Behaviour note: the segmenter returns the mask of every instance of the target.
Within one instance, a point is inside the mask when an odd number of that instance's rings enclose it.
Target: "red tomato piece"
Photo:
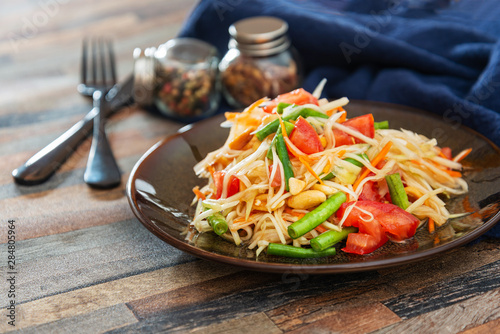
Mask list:
[[[278,168],[271,183],[271,187],[277,187],[281,186],[281,172],[279,168]],[[273,166],[271,165],[269,165],[269,175],[271,175]]]
[[[337,212],[337,216],[340,220],[343,216],[347,207],[356,203],[356,207],[369,212],[373,215],[374,219],[368,222],[364,221],[369,217],[363,212],[355,208],[351,211],[344,224],[346,226],[354,226],[359,228],[358,233],[349,234],[347,241],[346,246],[343,250],[350,253],[361,254],[366,254],[370,253],[381,246],[387,241],[388,237],[394,241],[401,241],[413,237],[419,224],[419,220],[414,216],[395,205],[388,203],[383,203],[371,201],[359,201],[355,202],[344,203]],[[356,236],[356,234],[365,234],[368,236]]]
[[[384,178],[378,182],[370,181],[366,182],[360,195],[358,199],[360,201],[369,201],[382,202],[386,201],[391,202],[387,184]],[[374,173],[369,173],[372,175]]]
[[[442,154],[448,159],[451,160],[452,158],[452,151],[450,147],[445,147],[441,148],[441,150]]]
[[[365,233],[356,233],[349,233],[346,243],[346,247],[342,248],[344,252],[356,254],[361,255],[368,254],[374,251],[379,248],[387,242],[388,238],[384,235],[373,236]]]
[[[370,138],[373,138],[375,133],[374,124],[374,119],[372,114],[368,114],[356,117],[355,117],[344,122],[342,125],[349,127],[353,129]],[[347,145],[351,145],[355,143],[362,143],[362,141],[338,129],[333,129],[334,134],[336,142],[335,146]]]
[[[268,113],[272,113],[273,109],[281,102],[292,104],[300,105],[309,104],[313,104],[318,105],[318,101],[313,95],[306,91],[302,88],[300,88],[284,94],[279,95],[275,99],[271,101],[264,107],[263,106],[264,111]]]
[[[293,144],[303,152],[307,154],[311,154],[323,151],[324,149],[322,145],[318,135],[315,130],[304,118],[300,116],[296,122],[295,127],[289,137]]]
[[[224,178],[226,173],[223,171],[218,171],[214,173],[214,182],[216,189],[216,199],[220,199],[222,195]],[[239,180],[236,176],[232,175],[229,180],[228,185],[227,193],[227,197],[229,197],[239,192]]]

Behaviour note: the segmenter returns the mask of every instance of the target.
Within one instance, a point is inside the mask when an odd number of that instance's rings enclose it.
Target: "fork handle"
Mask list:
[[[84,175],[84,180],[90,187],[108,189],[118,186],[121,181],[121,173],[119,167],[113,154],[105,132],[104,115],[103,117],[104,105],[104,94],[100,91],[96,91],[94,94],[94,109],[97,113],[94,119],[93,135],[92,142],[86,169]]]
[[[70,155],[74,153],[81,142],[83,142],[92,131],[93,125],[93,120],[96,115],[96,110],[92,109],[84,118],[75,124],[69,129],[29,159],[22,165],[14,170],[12,174],[17,183],[25,185],[34,185],[42,183],[48,179],[67,159]]]

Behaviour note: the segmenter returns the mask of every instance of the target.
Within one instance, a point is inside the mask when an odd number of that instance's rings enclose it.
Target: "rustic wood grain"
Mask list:
[[[341,311],[332,313],[325,317],[308,325],[293,331],[286,331],[289,333],[299,334],[300,333],[310,333],[314,332],[319,333],[341,333],[346,334],[367,333],[400,321],[399,317],[383,305],[379,303],[374,304],[366,304],[359,307],[351,308],[347,308]]]
[[[500,318],[500,289],[496,289],[458,303],[452,304],[446,307],[433,311],[427,313],[423,313],[411,319],[405,320],[372,333],[372,334],[393,333],[414,333],[429,334],[438,333],[457,333],[466,329],[476,327],[490,321],[494,321]]]
[[[485,333],[492,334],[499,334],[500,332],[500,319],[496,319],[496,320],[489,321],[486,323],[482,325],[460,332],[460,334],[481,334]]]
[[[219,324],[215,324],[191,331],[191,333],[216,334],[224,333],[239,334],[277,334],[282,333],[266,316],[264,313],[258,313],[253,315],[224,322]]]
[[[500,286],[500,277],[498,273],[500,269],[500,260],[479,268],[467,273],[443,280],[414,292],[408,294],[400,295],[384,302],[385,305],[403,319],[407,319],[445,307],[470,298],[485,292],[496,289]]]
[[[18,265],[19,271],[17,288],[18,294],[17,303],[24,303],[54,295],[115,280],[122,278],[195,261],[195,258],[166,244],[151,234],[134,219],[40,238],[22,241],[18,243],[19,257]],[[0,296],[0,307],[6,307],[5,294]],[[8,269],[3,266],[0,270],[5,273]]]
[[[171,291],[167,293],[159,294],[127,303],[128,306],[140,320],[150,317],[156,316],[176,310],[194,306],[238,292],[238,291],[247,290],[272,281],[279,281],[280,275],[260,273],[259,274],[245,271],[205,281],[193,286],[187,286]]]
[[[413,264],[379,271],[380,275],[375,275],[356,284],[343,287],[339,289],[326,289],[323,293],[293,302],[266,312],[269,317],[283,330],[296,330],[302,327],[337,313],[344,309],[360,307],[368,303],[385,302],[389,300],[395,301],[406,293],[418,293],[422,288],[433,285],[460,274],[464,275],[483,265],[496,261],[500,258],[500,251],[496,242],[488,243],[484,242],[467,248],[446,253],[437,258],[421,262],[417,265]],[[401,305],[407,305],[405,300]]]
[[[34,326],[99,310],[111,306],[165,292],[207,280],[237,271],[237,269],[202,261],[197,261],[131,276],[55,295],[18,305],[18,328],[22,328]],[[6,322],[0,322],[0,331],[5,331],[11,329]]]
[[[55,334],[78,333],[82,334],[87,333],[100,333],[127,325],[138,321],[137,320],[129,309],[123,304],[119,304],[113,306],[73,317],[67,318],[37,326],[19,330],[18,333],[27,334]]]

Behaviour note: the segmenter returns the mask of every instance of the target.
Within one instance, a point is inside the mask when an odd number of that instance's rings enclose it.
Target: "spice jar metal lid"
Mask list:
[[[232,37],[240,43],[246,43],[250,44],[259,43],[265,43],[276,39],[284,35],[288,30],[288,24],[279,18],[266,16],[259,16],[245,19],[238,21],[230,26],[229,32]]]
[[[279,53],[284,51],[288,49],[291,44],[289,39],[285,36],[269,42],[257,44],[250,44],[240,43],[234,39],[229,40],[229,48],[237,48],[241,52],[248,55],[260,57],[267,56]]]
[[[200,40],[192,38],[175,38],[159,46],[155,54],[156,59],[167,59],[171,61],[177,61],[186,64],[209,64],[217,55],[217,50],[210,44]]]

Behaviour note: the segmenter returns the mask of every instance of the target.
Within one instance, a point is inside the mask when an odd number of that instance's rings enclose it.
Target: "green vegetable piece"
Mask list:
[[[324,180],[329,180],[335,177],[335,174],[332,172],[329,173],[325,175],[325,176],[320,179]]]
[[[287,135],[290,135],[293,130],[295,126],[291,123],[287,121],[282,122],[285,124],[285,128]],[[268,150],[266,157],[271,160],[273,160],[272,151],[273,144],[274,146],[276,142],[276,136],[275,136],[272,141],[269,149]],[[280,126],[277,131],[277,133],[280,133],[281,131],[281,126]]]
[[[336,254],[336,248],[329,248],[322,251],[316,251],[311,248],[305,248],[297,247],[290,245],[286,245],[274,243],[269,243],[267,250],[267,254],[281,256],[297,258],[316,258],[321,257],[332,256]]]
[[[207,217],[207,219],[208,223],[212,226],[213,230],[217,235],[221,235],[227,232],[228,228],[228,225],[222,214],[218,213],[215,213],[214,215]]]
[[[276,148],[278,156],[282,164],[284,169],[285,188],[288,192],[289,190],[289,179],[294,176],[293,168],[290,160],[284,139],[282,133],[278,133],[276,136]]]
[[[284,109],[289,106],[291,105],[291,104],[283,102],[279,102],[277,106],[277,112],[278,114],[282,114]]]
[[[295,120],[300,116],[305,117],[303,118],[310,117],[314,117],[327,118],[329,117],[325,114],[316,110],[308,108],[302,108],[304,109],[299,109],[292,111],[289,115],[282,117],[282,121]],[[263,127],[255,133],[256,137],[261,141],[265,139],[269,135],[277,131],[280,124],[279,119],[275,119]]]
[[[346,197],[345,193],[339,191],[334,194],[312,211],[308,213],[303,217],[289,226],[288,231],[289,236],[293,239],[297,239],[318,226],[329,218],[333,214],[338,210],[342,203],[346,202]]]
[[[315,238],[310,240],[311,247],[316,251],[321,251],[326,249],[334,245],[344,239],[347,238],[348,234],[357,232],[359,230],[354,227],[344,227],[340,232],[332,230],[325,232]]]
[[[389,129],[389,123],[386,119],[385,121],[378,122],[374,122],[374,128],[375,130],[380,129]]]
[[[357,160],[351,158],[347,158],[343,160],[346,161],[347,161],[353,164],[358,167],[364,167],[364,165],[360,162]],[[357,155],[363,159],[369,161],[368,156],[364,153],[360,154]]]
[[[408,197],[406,193],[399,173],[389,175],[385,176],[388,186],[392,202],[392,203],[396,205],[404,210],[409,206],[409,202]]]

